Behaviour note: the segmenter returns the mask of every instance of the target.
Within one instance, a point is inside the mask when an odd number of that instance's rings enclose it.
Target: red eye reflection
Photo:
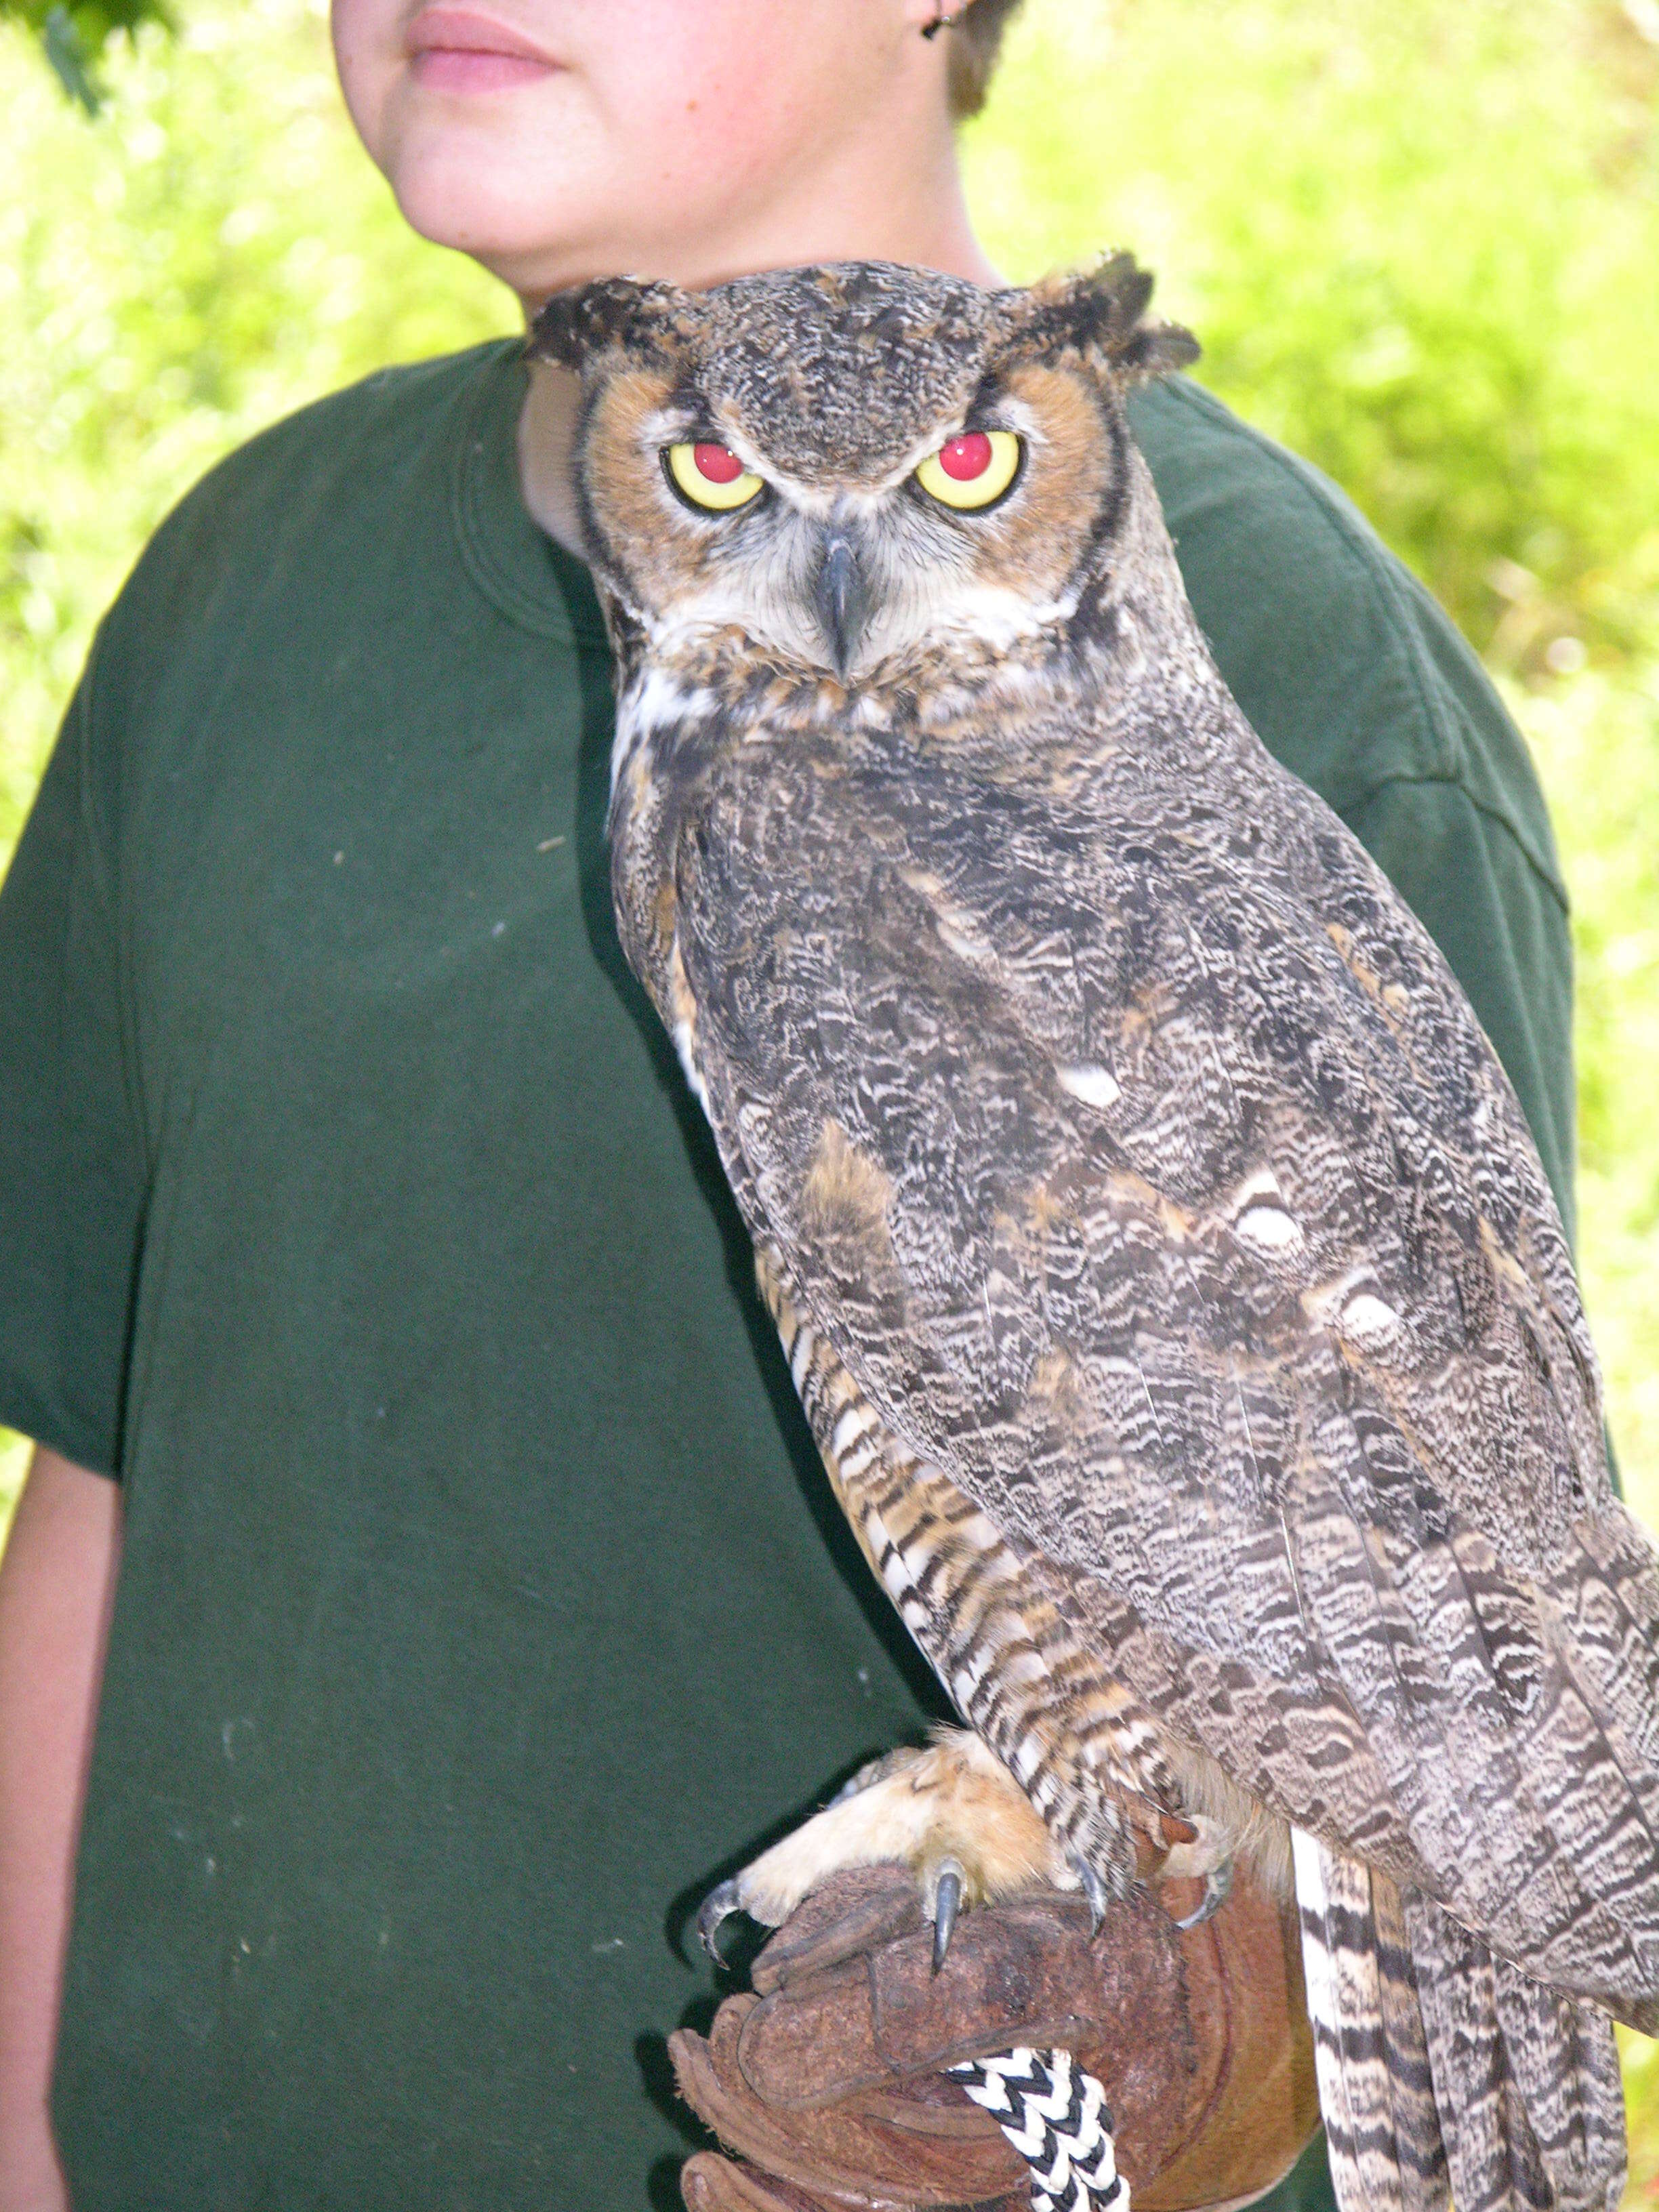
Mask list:
[[[744,472],[744,465],[732,450],[721,445],[700,441],[693,446],[693,460],[698,473],[714,484],[726,484],[735,482]]]
[[[946,476],[956,481],[970,481],[983,475],[993,461],[993,447],[991,439],[987,434],[981,432],[963,434],[947,442],[939,451],[938,457],[939,466]],[[698,448],[700,463],[702,448]]]

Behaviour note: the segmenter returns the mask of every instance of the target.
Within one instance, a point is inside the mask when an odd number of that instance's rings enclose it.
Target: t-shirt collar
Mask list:
[[[577,647],[605,649],[604,626],[590,576],[585,566],[548,537],[531,517],[523,500],[517,460],[517,427],[528,384],[521,341],[508,339],[486,351],[461,410],[452,503],[455,531],[464,564],[477,586],[497,610],[532,634]]]

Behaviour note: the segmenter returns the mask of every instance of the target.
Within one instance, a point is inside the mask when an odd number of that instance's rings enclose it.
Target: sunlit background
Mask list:
[[[1161,305],[1196,327],[1207,349],[1197,374],[1241,412],[1330,471],[1448,606],[1492,670],[1528,736],[1551,799],[1576,911],[1582,1261],[1628,1495],[1659,1524],[1659,0],[1029,0],[990,109],[968,138],[974,204],[994,255],[1012,278],[1122,242],[1161,271]],[[175,0],[179,31],[116,39],[100,64],[106,101],[94,118],[70,103],[25,30],[0,22],[0,861],[15,835],[95,619],[160,515],[214,459],[276,416],[378,367],[511,329],[514,303],[471,265],[412,239],[349,134],[328,68],[322,0]],[[1659,2197],[1659,2074],[1650,2045],[1627,2039],[1634,2199]],[[0,1525],[21,1469],[21,1448],[0,1438]]]

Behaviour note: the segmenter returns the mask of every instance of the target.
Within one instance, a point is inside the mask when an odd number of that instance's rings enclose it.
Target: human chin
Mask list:
[[[549,283],[570,281],[563,272],[566,256],[594,221],[603,225],[611,162],[592,118],[572,112],[580,103],[562,100],[558,117],[546,113],[547,102],[508,91],[486,103],[493,112],[477,118],[446,112],[459,103],[431,100],[422,94],[397,103],[402,111],[386,137],[380,161],[405,218],[422,236],[472,255],[518,286],[526,264],[550,264]]]

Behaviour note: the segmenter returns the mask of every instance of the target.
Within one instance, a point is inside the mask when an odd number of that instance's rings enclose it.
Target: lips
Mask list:
[[[419,11],[410,25],[405,42],[412,75],[420,84],[436,90],[460,93],[484,93],[509,88],[544,77],[559,67],[555,60],[520,30],[494,16],[465,8],[428,5]]]

